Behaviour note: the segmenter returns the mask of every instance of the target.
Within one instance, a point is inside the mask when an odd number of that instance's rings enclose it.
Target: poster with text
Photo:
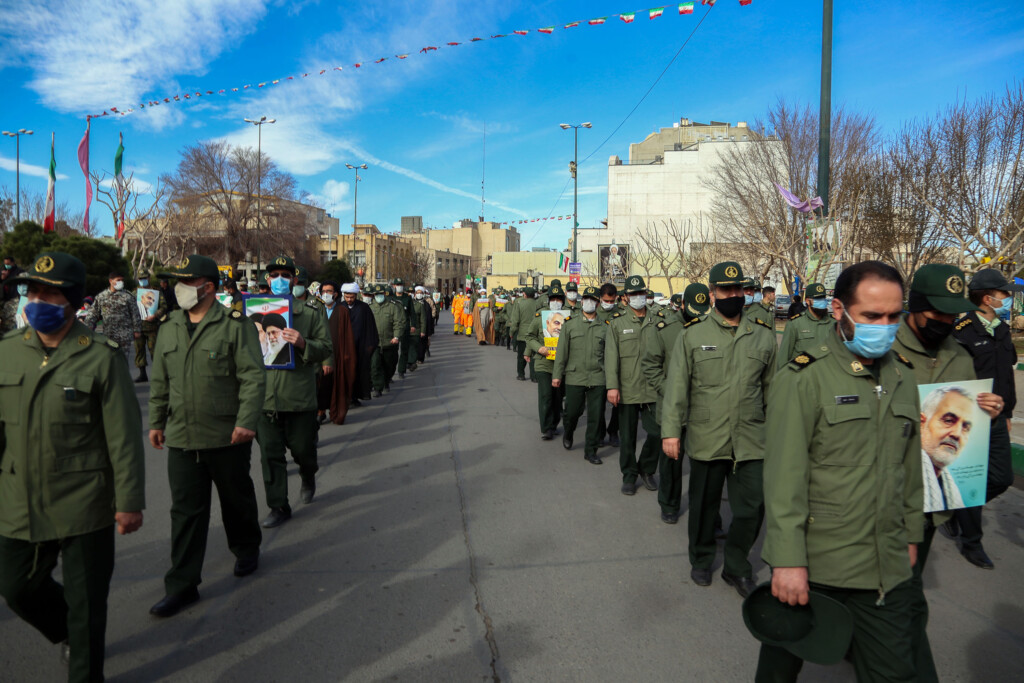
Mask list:
[[[600,276],[602,280],[614,282],[622,281],[625,277],[629,267],[628,256],[629,249],[628,245],[609,244],[611,245],[599,245],[599,256]]]
[[[990,426],[990,417],[977,405],[978,394],[992,392],[992,379],[919,385],[920,406],[921,458],[924,494],[924,512],[932,512],[978,506],[985,503],[987,480]]]
[[[541,322],[545,348],[549,350],[546,356],[547,360],[555,360],[556,350],[561,329],[568,312],[566,311],[555,311],[547,310],[541,312]]]
[[[265,367],[269,369],[295,369],[294,347],[282,338],[282,330],[292,327],[291,295],[244,295],[244,314],[256,327],[259,334],[261,350]]]

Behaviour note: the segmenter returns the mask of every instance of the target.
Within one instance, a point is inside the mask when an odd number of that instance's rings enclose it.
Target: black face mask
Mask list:
[[[716,298],[715,303],[716,310],[726,319],[737,317],[742,312],[746,298],[742,296],[736,296],[724,298]]]
[[[953,327],[953,323],[949,322],[944,322],[934,319],[928,318],[924,326],[919,326],[917,330],[924,345],[932,348],[936,347],[951,334]]]

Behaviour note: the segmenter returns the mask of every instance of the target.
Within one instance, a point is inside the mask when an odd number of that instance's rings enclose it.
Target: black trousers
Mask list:
[[[552,376],[550,372],[538,371],[534,374],[537,378],[538,392],[538,410],[541,434],[551,430],[555,430],[561,418],[562,398],[562,389],[551,386]]]
[[[606,436],[611,437],[618,437],[619,431],[619,407],[614,405],[613,404],[606,428],[604,425],[604,420],[602,420],[602,428],[599,434],[599,441],[604,439]],[[602,406],[601,410],[603,418],[604,406]]]
[[[293,459],[299,467],[300,477],[303,483],[311,482],[318,470],[317,457],[317,419],[315,411],[295,412],[261,413],[257,427],[257,437],[260,447],[266,498],[268,507],[283,509],[290,512],[288,497],[286,450],[290,450]]]
[[[681,451],[677,460],[670,459],[662,450],[659,463],[659,469],[660,473],[658,499],[662,512],[669,514],[678,514],[681,508],[682,486],[682,480],[684,455]],[[680,444],[685,443],[685,429],[680,439]]]
[[[606,389],[604,385],[588,387],[577,385],[564,385],[566,410],[563,418],[565,433],[572,434],[575,430],[585,407],[587,415],[586,435],[584,449],[584,456],[596,456],[599,440],[599,433],[604,423],[603,407],[606,399]]]
[[[516,341],[515,343],[517,358],[517,377],[521,378],[525,378],[525,371],[527,363],[525,359],[526,351],[526,340],[522,341]],[[535,378],[534,363],[534,358],[532,355],[529,362],[529,368],[530,372],[529,377],[531,380]]]
[[[1002,494],[1013,484],[1014,478],[1010,437],[1005,418],[1000,417],[991,422],[990,442],[986,494],[986,503]],[[961,550],[969,550],[980,548],[982,544],[982,515],[983,505],[955,511],[954,516],[960,528]]]
[[[72,682],[91,682],[104,680],[103,672],[108,592],[114,566],[114,525],[96,531],[63,539],[37,543],[0,536],[0,592],[13,612],[44,635],[52,644],[68,640],[70,651],[68,680]],[[53,579],[52,574],[57,564],[59,555],[62,561],[63,586]]]
[[[660,427],[656,420],[655,412],[656,404],[626,404],[620,403],[618,407],[621,416],[620,467],[623,483],[634,483],[641,472],[650,475],[656,473],[662,451],[661,446]],[[636,444],[639,421],[647,434],[638,459],[636,453]]]
[[[763,460],[736,462],[728,460],[701,461],[690,458],[688,529],[689,559],[693,568],[710,569],[714,561],[717,548],[715,537],[715,521],[719,514],[724,484],[728,481],[730,507],[732,519],[725,543],[723,571],[734,576],[752,577],[752,568],[748,556],[760,530],[764,515],[763,480]]]

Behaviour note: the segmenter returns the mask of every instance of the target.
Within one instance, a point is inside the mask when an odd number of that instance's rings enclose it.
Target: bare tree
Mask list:
[[[635,235],[640,247],[641,261],[640,266],[644,267],[650,278],[650,268],[646,268],[648,261],[653,268],[656,274],[666,278],[670,297],[673,293],[673,279],[682,276],[685,269],[685,256],[687,235],[681,224],[673,220],[661,222],[660,228],[652,222],[648,222],[643,228],[637,228]]]
[[[54,206],[56,232],[60,234],[82,234],[81,226],[84,222],[84,210],[72,210],[66,201],[59,201]],[[46,214],[46,194],[33,192],[23,188],[21,192],[20,208],[22,221],[31,221],[43,226]],[[17,219],[16,214],[15,192],[3,185],[0,189],[0,233],[5,233],[12,229]],[[96,222],[94,218],[90,222],[91,232],[95,234]]]

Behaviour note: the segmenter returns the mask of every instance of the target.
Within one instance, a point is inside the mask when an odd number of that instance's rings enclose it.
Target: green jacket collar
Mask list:
[[[95,332],[76,319],[72,324],[68,332],[58,345],[57,350],[47,361],[47,368],[51,368],[55,365],[83,351],[95,342]],[[26,327],[21,339],[24,344],[37,350],[42,354],[46,354],[47,350],[43,345],[36,331],[30,327]]]

